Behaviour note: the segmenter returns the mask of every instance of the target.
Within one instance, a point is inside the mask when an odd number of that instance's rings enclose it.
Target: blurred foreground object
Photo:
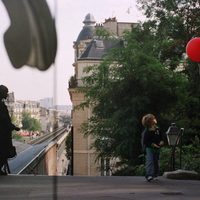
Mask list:
[[[55,22],[51,15],[49,8],[45,0],[2,0],[6,8],[10,18],[11,22],[10,26],[4,35],[4,41],[7,52],[9,57],[12,64],[15,68],[19,68],[23,66],[23,65],[27,65],[38,68],[40,70],[47,70],[55,60],[57,45],[57,38],[56,33]]]

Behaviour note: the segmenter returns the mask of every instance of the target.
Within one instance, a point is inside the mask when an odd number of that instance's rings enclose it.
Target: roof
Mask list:
[[[118,48],[122,45],[121,44],[120,40],[109,39],[105,40],[99,39],[93,39],[88,46],[84,52],[79,59],[80,60],[86,60],[84,59],[91,60],[96,60],[103,59],[101,58],[109,52],[107,51],[109,51],[114,48]]]
[[[94,35],[95,29],[95,27],[93,26],[84,26],[80,33],[79,34],[77,39],[76,42],[78,42],[82,40],[92,39]]]
[[[88,13],[85,18],[83,22],[85,24],[91,24],[89,25],[94,24],[96,23],[96,22],[93,15],[89,13]]]
[[[83,22],[84,24],[84,25],[80,33],[79,34],[77,39],[76,42],[78,42],[82,40],[85,40],[92,39],[94,35],[95,31],[95,24],[96,22],[93,15],[89,13],[88,13],[85,18]]]

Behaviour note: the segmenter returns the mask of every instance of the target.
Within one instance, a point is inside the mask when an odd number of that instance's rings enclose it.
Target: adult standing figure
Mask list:
[[[7,107],[4,102],[5,100],[8,96],[8,89],[6,86],[2,85],[0,85],[0,175],[7,175],[7,173],[3,171],[3,167],[7,162],[8,157],[9,159],[9,151],[12,147],[12,131],[14,130],[18,131],[21,129],[12,124],[10,115],[9,114]]]
[[[152,114],[146,114],[142,119],[142,124],[145,128],[142,134],[142,146],[144,151],[146,155],[145,159],[146,159],[145,163],[146,173],[145,178],[146,176],[147,181],[150,181],[157,177],[159,174],[159,161],[160,149],[164,144],[162,135],[159,130],[157,126],[157,122],[156,117]]]

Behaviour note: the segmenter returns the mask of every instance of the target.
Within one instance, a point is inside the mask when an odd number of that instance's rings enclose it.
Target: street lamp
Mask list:
[[[168,129],[166,133],[169,146],[173,147],[172,148],[171,157],[171,165],[170,167],[173,172],[175,169],[175,154],[176,146],[178,145],[181,138],[184,130],[183,128],[179,129],[176,125],[175,123],[172,123],[170,127]],[[181,156],[182,146],[182,142],[181,140],[180,153],[180,169],[181,167]]]
[[[170,127],[168,129],[166,133],[169,146],[173,146],[172,147],[177,145],[178,141],[179,130],[175,123],[172,123]]]

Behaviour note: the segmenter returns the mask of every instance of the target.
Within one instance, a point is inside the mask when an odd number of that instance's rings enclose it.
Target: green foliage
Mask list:
[[[96,33],[96,37],[97,36],[103,39],[108,39],[111,35],[106,29],[100,26],[101,27],[96,28],[95,32],[96,31],[95,35]]]
[[[93,115],[83,126],[83,133],[93,135],[96,139],[93,145],[99,154],[99,157],[110,157],[119,158],[121,162],[121,168],[119,173],[124,174],[129,173],[134,175],[137,171],[142,173],[141,159],[139,157],[141,152],[140,141],[140,135],[142,131],[141,122],[142,116],[147,113],[152,113],[156,115],[162,132],[165,132],[171,122],[176,122],[179,127],[184,127],[186,133],[182,141],[192,151],[186,150],[187,160],[185,157],[185,163],[190,163],[188,161],[190,153],[195,153],[191,146],[195,137],[200,138],[200,125],[199,121],[200,117],[200,79],[197,64],[190,61],[184,57],[186,44],[192,37],[200,35],[200,21],[198,17],[200,14],[200,3],[196,0],[182,0],[178,1],[170,0],[138,0],[140,7],[149,19],[144,23],[133,28],[132,32],[124,34],[123,43],[122,48],[116,48],[105,57],[102,63],[98,66],[93,66],[88,68],[89,76],[84,78],[86,98],[86,102],[81,105],[93,107]],[[161,172],[167,169],[169,149],[163,149],[161,154],[163,154],[161,162]],[[195,164],[192,168],[197,168]]]
[[[122,161],[117,162],[116,166],[115,166],[117,170],[114,171],[112,175],[115,176],[128,176],[132,175],[133,176],[144,176],[145,174],[145,156],[146,155],[143,154],[139,155],[139,157],[140,161],[141,159],[141,164],[135,165],[134,166],[126,162],[122,162]]]
[[[12,123],[19,127],[20,125],[20,124],[15,115],[11,115],[11,119]]]
[[[175,170],[180,168],[186,170],[195,171],[199,173],[200,173],[200,142],[197,136],[195,139],[190,145],[185,145],[182,147],[181,162],[181,167],[180,164],[180,146],[176,147],[175,156]],[[165,147],[161,149],[160,156],[159,165],[160,163],[160,175],[167,171],[170,171],[170,164],[171,153],[172,149],[169,147]],[[142,176],[145,174],[145,167],[144,162],[145,164],[145,160],[143,160],[143,164],[137,165],[136,166],[132,168],[132,174]],[[128,170],[128,165],[125,170],[125,168],[116,172],[117,175],[125,174]],[[134,170],[134,174],[133,172]]]
[[[135,166],[135,175],[138,176],[145,176],[145,165],[144,164],[140,164],[140,165]]]
[[[200,128],[199,124],[200,114],[200,83],[198,63],[192,62],[184,57],[186,45],[191,38],[195,37],[199,37],[200,33],[200,18],[198,17],[200,14],[200,2],[197,0],[181,0],[177,1],[173,0],[163,0],[159,1],[155,0],[138,0],[138,5],[148,19],[146,24],[153,30],[158,44],[159,59],[163,64],[165,63],[169,68],[173,70],[181,67],[180,66],[184,67],[183,72],[186,76],[188,80],[188,92],[187,99],[185,103],[186,106],[181,111],[182,116],[182,120],[178,122],[180,122],[181,126],[184,126],[187,131],[187,135],[184,138],[185,143],[189,144],[196,134],[200,139]]]
[[[166,171],[170,171],[170,162],[171,150],[173,150],[169,147],[165,147],[161,149],[160,156],[159,165],[160,163],[160,175],[161,175]]]
[[[40,131],[41,129],[41,125],[39,121],[34,118],[31,117],[30,113],[24,112],[23,111],[22,118],[22,127],[24,130],[33,131]]]
[[[182,160],[183,164],[183,169],[189,170],[193,170],[199,173],[200,173],[200,142],[198,137],[196,136],[192,144],[185,146],[183,146]]]
[[[93,145],[99,154],[99,157],[116,157],[128,165],[128,167],[137,165],[141,160],[137,157],[141,154],[140,139],[140,135],[142,131],[141,122],[142,116],[147,113],[154,113],[162,121],[166,120],[166,116],[174,117],[178,118],[181,102],[185,101],[186,88],[187,78],[181,74],[173,72],[160,63],[156,56],[156,42],[153,34],[145,27],[139,26],[130,33],[126,33],[124,40],[124,44],[121,48],[115,49],[107,56],[99,66],[94,66],[89,69],[91,75],[84,78],[86,97],[87,105],[92,105],[93,109],[93,116],[83,126],[83,133],[95,136],[95,141]],[[143,41],[139,36],[143,35]]]
[[[21,140],[22,138],[23,137],[15,133],[13,135],[12,133],[12,138],[16,140]]]
[[[135,176],[136,175],[135,168],[135,167],[127,165],[126,167],[123,167],[119,170],[116,171],[111,175],[116,176]]]
[[[192,143],[188,145],[184,145],[182,148],[181,159],[181,169],[188,170],[193,170],[199,173],[200,173],[200,142],[198,137],[196,136]],[[169,171],[170,169],[170,164],[171,148],[166,147],[162,149],[160,157],[160,169],[162,175],[165,171]],[[175,158],[175,168],[178,169],[180,168],[180,146],[178,147],[176,147]]]

